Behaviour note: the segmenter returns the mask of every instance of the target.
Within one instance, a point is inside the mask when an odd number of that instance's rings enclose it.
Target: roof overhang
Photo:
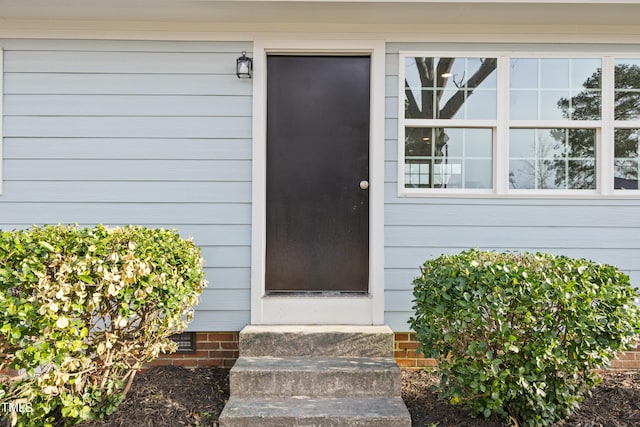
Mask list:
[[[392,1],[386,0],[358,0],[342,1],[320,0],[235,0],[229,1],[209,0],[0,0],[0,22],[19,20],[112,21],[222,23],[300,24],[307,23],[350,24],[410,24],[531,25],[595,25],[602,26],[621,25],[626,26],[637,25],[640,14],[640,0],[527,0],[451,0],[447,1],[419,0]]]

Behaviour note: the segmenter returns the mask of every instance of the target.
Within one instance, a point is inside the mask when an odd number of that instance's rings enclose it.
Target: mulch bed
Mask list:
[[[83,427],[166,427],[191,426],[217,426],[217,420],[229,396],[229,369],[210,368],[187,369],[182,367],[165,366],[154,367],[143,373],[139,373],[135,378],[131,389],[116,412],[103,421],[82,424]]]
[[[592,396],[585,398],[579,410],[563,423],[555,425],[559,427],[625,427],[640,426],[640,372],[628,371],[629,372],[609,371],[603,373],[603,380],[592,392]],[[403,398],[411,414],[414,427],[424,427],[434,423],[439,427],[506,427],[510,425],[499,419],[494,418],[487,420],[470,417],[468,411],[458,406],[452,406],[446,401],[438,399],[435,393],[431,392],[431,386],[438,384],[439,379],[437,375],[424,371],[411,371],[403,370],[403,386],[402,390]]]
[[[217,426],[217,419],[229,396],[228,369],[211,368],[187,369],[179,367],[166,366],[153,368],[137,376],[131,390],[117,412],[101,422],[85,423],[83,427],[103,427],[107,426],[136,427]],[[603,381],[583,403],[580,410],[560,426],[565,427],[623,427],[640,426],[640,372],[624,372],[608,371],[603,374]],[[465,410],[438,399],[430,388],[438,382],[437,375],[424,371],[403,370],[403,397],[411,414],[413,427],[426,427],[433,423],[438,427],[504,427],[509,425],[499,420],[484,420],[471,418]]]

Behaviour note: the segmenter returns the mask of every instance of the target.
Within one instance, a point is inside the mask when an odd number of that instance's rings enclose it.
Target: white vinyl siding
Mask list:
[[[251,43],[221,42],[167,42],[7,40],[0,43],[4,51],[4,109],[3,192],[0,196],[0,229],[24,228],[33,224],[68,223],[90,226],[97,223],[112,225],[136,224],[178,229],[183,237],[191,237],[202,248],[208,284],[197,307],[191,330],[240,330],[250,320],[251,142],[251,81],[236,79],[235,60],[242,51],[251,51]]]
[[[481,197],[462,197],[458,195],[439,194],[426,197],[398,196],[398,163],[399,107],[399,76],[400,52],[448,51],[469,53],[469,45],[414,43],[389,43],[387,48],[385,162],[385,322],[396,331],[405,331],[409,329],[407,321],[412,314],[412,280],[420,274],[420,265],[427,259],[434,258],[444,253],[451,254],[473,247],[482,249],[506,251],[541,251],[594,260],[615,265],[630,276],[635,286],[640,286],[640,203],[639,198],[605,197],[564,197],[541,195],[534,197],[485,195]],[[571,51],[574,55],[593,56],[593,52],[612,51],[617,58],[626,58],[640,50],[640,46],[544,45],[478,45],[479,52],[494,52],[498,54],[515,51],[525,54]],[[627,56],[619,49],[628,50]]]

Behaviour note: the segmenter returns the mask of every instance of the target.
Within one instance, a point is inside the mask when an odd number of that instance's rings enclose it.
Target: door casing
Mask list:
[[[384,221],[384,110],[385,66],[385,45],[383,41],[371,40],[257,40],[254,44],[253,109],[252,224],[251,303],[251,324],[346,324],[379,325],[384,324],[384,244],[383,239]],[[315,55],[367,55],[371,57],[371,74],[369,164],[369,293],[362,295],[266,295],[265,288],[266,211],[266,75],[266,59],[268,54]]]

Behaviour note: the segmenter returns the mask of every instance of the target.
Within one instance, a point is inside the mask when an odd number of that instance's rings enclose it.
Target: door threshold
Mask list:
[[[284,291],[282,292],[270,292],[264,295],[264,298],[283,297],[293,297],[297,298],[302,297],[307,297],[311,298],[316,297],[352,297],[359,298],[368,297],[371,295],[367,292],[354,292],[332,291],[302,291],[298,292],[292,291]]]

